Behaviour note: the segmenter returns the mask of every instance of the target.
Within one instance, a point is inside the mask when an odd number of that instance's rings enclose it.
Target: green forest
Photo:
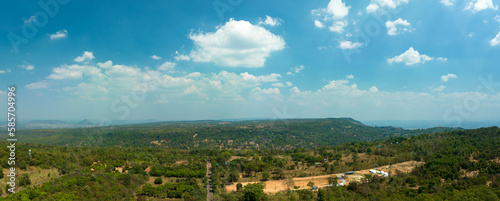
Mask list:
[[[268,121],[251,121],[226,123],[209,121],[143,124],[101,128],[77,129],[27,130],[18,132],[21,143],[15,145],[18,163],[17,192],[11,195],[6,192],[7,176],[0,172],[0,200],[207,200],[207,194],[211,195],[213,200],[500,200],[500,129],[496,127],[467,130],[456,128],[443,128],[412,130],[388,127],[369,127],[351,119],[319,119],[313,120]],[[314,183],[308,184],[309,188],[301,188],[291,185],[289,190],[271,194],[264,193],[266,180],[290,181],[294,178],[332,174],[363,170],[383,166],[388,166],[407,161],[415,161],[423,163],[409,172],[392,172],[390,177],[367,175],[359,182],[351,182],[347,185],[314,189]],[[6,142],[2,140],[0,152],[1,167],[5,170],[9,167],[7,163],[8,151]],[[226,186],[236,185],[236,191],[228,191]],[[328,178],[330,184],[341,182],[334,178]],[[211,174],[207,176],[207,162],[209,162]],[[240,185],[250,181],[254,184]],[[200,143],[206,139],[207,144]],[[31,159],[28,154],[31,149]]]

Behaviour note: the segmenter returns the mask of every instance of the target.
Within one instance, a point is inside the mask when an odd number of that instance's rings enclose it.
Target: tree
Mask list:
[[[241,191],[243,189],[243,185],[240,183],[239,183],[236,185],[237,191]]]
[[[258,201],[263,200],[263,199],[265,195],[263,191],[264,187],[260,184],[259,183],[255,183],[253,184],[247,184],[244,188],[243,200],[246,201]]]
[[[313,184],[315,183],[311,181],[306,185],[312,188],[315,184]]]
[[[330,185],[334,185],[337,184],[338,180],[338,178],[336,177],[328,177],[327,180],[328,178],[328,182]]]
[[[162,184],[163,182],[161,177],[159,177],[153,181],[155,182],[153,183],[158,184]]]
[[[19,181],[19,185],[22,186],[26,186],[31,184],[31,182],[29,174],[23,174],[20,179]]]
[[[264,171],[262,174],[262,180],[267,181],[270,177],[270,173],[268,171]]]
[[[0,179],[4,178],[4,174],[2,169],[0,167]]]
[[[229,178],[231,182],[237,182],[239,178],[239,171],[234,167],[232,167],[229,175]]]
[[[372,174],[365,174],[364,177],[365,177],[365,181],[367,182],[371,182],[372,178]]]

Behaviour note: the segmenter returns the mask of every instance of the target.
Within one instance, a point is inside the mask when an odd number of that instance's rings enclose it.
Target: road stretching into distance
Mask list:
[[[207,201],[211,201],[212,200],[213,192],[211,192],[212,186],[211,188],[212,181],[210,177],[211,173],[210,171],[211,165],[210,161],[207,161],[207,166],[206,164],[207,172],[206,170],[207,182]]]

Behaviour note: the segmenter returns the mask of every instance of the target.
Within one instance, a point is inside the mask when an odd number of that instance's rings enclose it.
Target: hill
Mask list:
[[[330,146],[351,142],[367,142],[387,139],[391,137],[407,137],[419,134],[458,130],[460,128],[438,128],[409,130],[391,127],[372,127],[350,118],[330,118],[328,119],[295,119],[273,120],[256,120],[231,122],[225,121],[200,121],[178,122],[162,122],[104,127],[85,128],[21,130],[17,134],[20,141],[24,142],[45,144],[49,145],[108,146],[139,147],[158,147],[187,149],[220,148],[244,149],[261,148],[284,149]],[[1,137],[7,136],[2,133]]]

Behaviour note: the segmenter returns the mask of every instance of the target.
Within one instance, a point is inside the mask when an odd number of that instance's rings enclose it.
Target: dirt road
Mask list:
[[[246,184],[257,183],[262,183],[265,185],[264,192],[267,193],[275,193],[288,190],[286,189],[293,189],[294,186],[299,186],[299,189],[310,189],[307,185],[309,182],[313,182],[317,186],[321,188],[326,185],[328,185],[328,177],[337,177],[341,174],[332,174],[316,176],[307,177],[293,178],[292,181],[288,180],[278,180],[259,182],[240,182],[244,187]],[[391,166],[383,166],[372,168],[392,173],[390,174],[395,176],[396,170],[406,173],[412,171],[414,167],[419,166],[424,164],[423,162],[410,161],[394,164]],[[348,185],[352,181],[360,182],[364,177],[365,174],[371,174],[369,172],[370,168],[365,170],[355,171],[355,173],[351,175],[344,175],[343,179],[339,179],[338,183],[344,183],[344,185]],[[236,191],[236,184],[238,183],[234,183],[225,187],[227,191]]]

